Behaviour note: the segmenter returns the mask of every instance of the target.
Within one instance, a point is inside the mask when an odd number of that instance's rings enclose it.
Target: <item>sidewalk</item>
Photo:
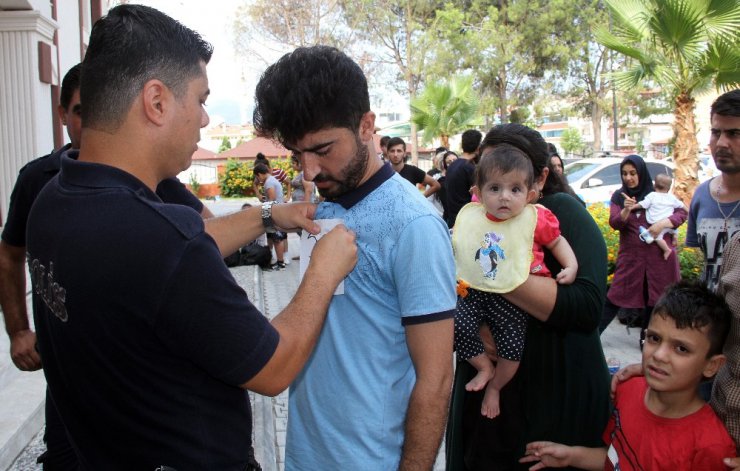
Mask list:
[[[288,412],[288,391],[272,398],[250,393],[253,412],[253,439],[256,456],[265,471],[284,471],[285,440]],[[291,300],[299,284],[299,274],[298,261],[292,261],[286,270],[273,272],[261,270],[254,266],[238,267],[231,269],[237,282],[244,288],[250,300],[270,319],[277,315]],[[633,328],[628,334],[627,329],[615,320],[604,333],[601,338],[606,358],[615,358],[622,366],[640,361],[640,353],[638,347],[639,331]],[[12,466],[6,469],[12,471],[36,471],[42,468],[34,462],[36,458],[44,449],[40,431],[18,457]],[[433,471],[440,471],[444,469],[444,451],[442,447]],[[10,433],[7,427],[18,427],[1,418],[5,416],[0,414],[0,432]],[[43,393],[33,397],[34,407],[43,409]],[[11,453],[12,448],[6,445],[6,449],[0,449],[0,457],[4,452]],[[291,244],[298,244],[298,240],[291,237]],[[0,353],[8,357],[7,348]],[[10,455],[8,462],[13,459]],[[42,384],[37,387],[43,388]]]

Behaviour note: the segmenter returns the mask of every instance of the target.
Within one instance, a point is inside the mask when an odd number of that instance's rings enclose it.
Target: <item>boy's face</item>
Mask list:
[[[688,328],[679,329],[672,318],[655,313],[651,318],[646,334],[642,355],[642,364],[646,380],[651,389],[660,392],[676,392],[690,390],[695,390],[702,377],[712,377],[724,362],[724,355],[719,354],[708,357],[710,342],[708,335],[709,325],[700,329]]]

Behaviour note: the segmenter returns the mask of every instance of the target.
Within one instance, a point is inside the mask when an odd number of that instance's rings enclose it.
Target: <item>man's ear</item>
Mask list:
[[[726,360],[726,356],[723,354],[716,354],[709,358],[702,373],[705,378],[711,378],[715,376]]]
[[[375,131],[375,114],[371,111],[367,111],[361,118],[359,130],[360,141],[366,142],[371,139]]]
[[[173,97],[171,91],[159,80],[153,79],[144,84],[140,97],[142,104],[144,114],[149,121],[156,125],[164,125],[166,112],[169,110],[169,105]]]
[[[57,113],[60,120],[62,124],[66,126],[67,125],[66,118],[66,110],[61,104],[57,106]]]

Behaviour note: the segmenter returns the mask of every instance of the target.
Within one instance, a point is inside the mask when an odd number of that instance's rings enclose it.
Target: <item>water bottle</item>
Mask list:
[[[639,226],[639,234],[640,232],[639,238],[644,242],[648,244],[650,244],[654,242],[654,237],[650,234],[649,230],[642,226]]]
[[[610,375],[614,375],[620,369],[621,365],[620,361],[616,358],[614,357],[610,357],[607,361],[608,368]]]

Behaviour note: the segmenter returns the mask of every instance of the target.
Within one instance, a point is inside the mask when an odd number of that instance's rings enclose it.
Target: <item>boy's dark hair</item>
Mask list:
[[[63,79],[62,82],[60,97],[60,104],[67,112],[71,102],[74,92],[80,88],[81,64],[77,64],[68,70]]]
[[[361,69],[354,61],[336,48],[325,46],[299,47],[285,55],[265,71],[256,88],[253,121],[257,134],[269,138],[276,138],[284,144],[295,143],[308,133],[327,128],[345,128],[357,134],[362,116],[370,110],[367,82]]]
[[[537,177],[542,174],[543,169],[548,166],[549,158],[546,141],[542,137],[540,133],[533,129],[519,123],[508,123],[492,127],[481,142],[481,153],[485,153],[488,148],[504,144],[512,145],[526,154],[529,158],[534,169],[534,173]],[[569,188],[557,173],[550,170],[541,192],[546,195],[560,192],[569,192]]]
[[[480,131],[474,129],[470,129],[462,133],[461,139],[461,145],[463,152],[468,153],[473,153],[477,151],[480,145],[483,135]]]
[[[380,139],[379,143],[381,147],[385,146],[387,148],[388,141],[392,138],[389,136],[382,136]]]
[[[402,145],[405,152],[406,148],[406,144],[404,140],[402,138],[398,137],[393,137],[388,141],[387,148],[388,149],[398,145]]]
[[[178,99],[186,93],[189,81],[202,74],[200,62],[209,63],[213,47],[198,34],[158,10],[140,5],[125,4],[113,8],[93,26],[87,51],[82,66],[81,85],[82,119],[83,127],[111,130],[117,129],[124,120],[134,100],[146,82],[153,79],[161,80]]]
[[[270,174],[270,171],[268,167],[263,163],[256,163],[253,168],[253,173],[254,175],[261,174]]]
[[[525,177],[525,183],[528,190],[534,187],[534,170],[531,161],[524,152],[514,146],[506,144],[502,144],[492,148],[487,149],[481,157],[475,171],[474,182],[481,191],[488,178],[493,174],[506,174],[515,171],[522,172]]]
[[[719,96],[712,104],[710,110],[710,116],[716,114],[726,116],[740,117],[740,89],[735,89]]]
[[[728,306],[724,300],[700,283],[683,280],[668,287],[656,304],[651,315],[660,315],[673,320],[679,329],[691,328],[697,330],[709,325],[707,335],[710,342],[710,347],[707,358],[721,353],[730,328],[731,318],[731,313]]]

